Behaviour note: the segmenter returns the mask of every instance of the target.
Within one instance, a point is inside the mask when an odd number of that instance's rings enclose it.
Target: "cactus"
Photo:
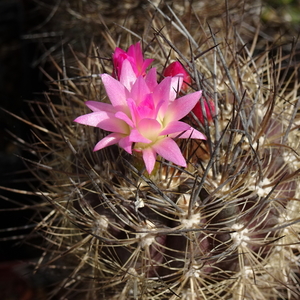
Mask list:
[[[56,270],[57,285],[50,291],[50,300],[58,296],[63,299],[158,299],[215,300],[219,299],[252,300],[299,299],[299,210],[299,134],[298,66],[295,60],[296,44],[292,43],[287,54],[280,46],[275,49],[258,38],[259,30],[249,38],[249,33],[235,24],[233,11],[228,9],[225,29],[219,29],[223,21],[215,17],[212,24],[206,25],[201,17],[200,10],[147,4],[151,14],[147,34],[142,39],[146,57],[155,59],[154,63],[161,75],[170,62],[178,59],[192,78],[186,93],[202,90],[204,95],[198,104],[204,109],[206,98],[213,103],[214,113],[203,110],[203,123],[192,112],[184,120],[206,135],[206,141],[188,139],[177,141],[187,162],[187,167],[183,168],[159,158],[152,174],[145,173],[143,161],[138,154],[130,155],[116,145],[93,153],[92,147],[107,134],[101,130],[73,123],[75,117],[89,112],[84,104],[86,100],[107,102],[105,90],[98,74],[113,72],[110,58],[117,39],[108,30],[102,32],[111,49],[99,49],[92,43],[87,56],[73,52],[72,64],[77,73],[70,75],[56,63],[59,79],[48,77],[52,82],[52,92],[46,93],[47,103],[37,102],[31,104],[39,119],[31,124],[37,132],[37,141],[32,147],[39,158],[30,162],[41,185],[36,193],[43,196],[43,202],[35,205],[39,218],[34,231],[43,235],[43,253],[35,269],[51,268]],[[140,39],[139,33],[133,34],[134,28],[130,27],[121,42],[124,49],[128,48],[131,40]],[[191,13],[191,28],[185,18]]]

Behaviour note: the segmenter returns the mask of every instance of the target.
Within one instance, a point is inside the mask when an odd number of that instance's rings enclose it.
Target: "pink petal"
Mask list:
[[[159,155],[167,160],[176,164],[183,167],[186,167],[186,162],[178,146],[175,141],[170,138],[167,137],[159,141],[151,147],[159,154]]]
[[[133,69],[131,64],[128,59],[125,59],[123,62],[120,77],[120,82],[126,87],[128,91],[130,91],[137,78],[137,76]]]
[[[172,78],[171,85],[171,89],[173,92],[174,93],[170,94],[170,101],[174,101],[175,97],[176,99],[177,94],[180,90],[183,82],[183,75],[181,74],[179,74],[173,77]]]
[[[106,92],[113,106],[113,107],[118,108],[126,106],[126,100],[128,91],[126,89],[119,81],[115,79],[111,76],[107,74],[103,74],[102,73],[101,78],[105,87]]]
[[[150,148],[147,148],[142,151],[143,153],[143,159],[145,163],[146,169],[149,175],[153,170],[155,165],[156,159],[156,153],[154,149]]]
[[[143,56],[141,47],[140,42],[138,42],[135,44],[130,46],[127,51],[128,55],[129,56],[133,58],[134,65],[136,66],[136,70],[135,70],[137,75],[138,75],[138,71],[141,69],[143,62]]]
[[[130,118],[123,112],[120,112],[120,111],[116,113],[115,116],[118,119],[122,120],[127,123],[130,127],[134,127],[134,124]]]
[[[73,121],[78,123],[95,127],[98,127],[104,130],[114,132],[125,133],[129,130],[125,123],[121,120],[117,118],[112,114],[104,111],[96,111],[98,112],[93,112],[89,114],[83,115],[78,117]]]
[[[169,123],[169,122],[182,119],[185,116],[192,110],[201,96],[202,95],[202,91],[199,91],[189,94],[177,99],[170,104],[166,113],[164,122]]]
[[[88,107],[94,112],[99,111],[104,111],[112,113],[115,113],[116,111],[114,107],[111,104],[105,103],[94,101],[86,101],[85,104]]]
[[[181,133],[174,133],[169,135],[170,138],[176,138],[174,137],[181,138],[186,138],[197,139],[206,140],[205,134],[204,136],[201,132],[200,132],[192,127],[190,127],[190,129]]]
[[[124,56],[125,55],[127,56],[126,52],[122,49],[118,47],[116,47],[114,52],[113,55],[113,59],[117,60],[120,56]]]
[[[120,61],[122,62],[124,58],[128,57],[127,56],[126,52],[122,49],[118,47],[116,47],[114,52],[112,56],[114,65],[120,62]]]
[[[178,121],[173,121],[169,123],[168,123],[164,130],[163,129],[160,133],[160,136],[164,135],[168,135],[170,134],[183,132],[190,129],[192,127],[186,123]]]
[[[151,119],[142,119],[138,124],[137,128],[141,135],[150,140],[155,141],[158,137],[161,130],[161,126],[159,122],[157,120]]]
[[[174,93],[174,92],[171,87],[172,79],[171,77],[166,77],[168,78],[163,79],[155,88],[153,92],[153,99],[156,106],[161,100],[164,100],[166,102],[166,106],[168,106],[170,97],[170,94]],[[175,96],[176,98],[176,93]]]
[[[131,129],[131,132],[129,136],[129,141],[131,142],[140,143],[144,143],[148,144],[152,142],[152,140],[150,140],[141,135],[139,131],[137,129],[133,129],[132,131]]]
[[[114,52],[112,56],[114,69],[113,72],[113,77],[119,79],[120,77],[122,66],[122,62],[123,64],[124,59],[126,59],[128,55],[127,54],[125,51],[117,47]]]
[[[170,76],[175,76],[179,74],[181,74],[186,75],[187,73],[183,66],[182,66],[180,62],[176,61],[174,62],[172,62],[163,72],[163,74],[165,77]]]
[[[133,121],[134,126],[131,127],[137,126],[136,125],[139,120],[138,119],[138,113],[136,105],[136,103],[133,99],[129,98],[127,100],[127,104],[130,112],[132,123]]]
[[[142,67],[140,71],[140,75],[144,76],[147,68],[149,67],[147,66],[150,66],[154,60],[155,59],[145,59],[142,65]]]
[[[183,83],[181,89],[185,91],[186,89],[187,91],[188,86],[191,82],[191,78],[190,76],[180,62],[176,61],[174,62],[173,62],[164,70],[163,74],[165,77],[168,76],[174,76],[179,74],[183,74]]]
[[[140,42],[130,46],[127,52],[128,56],[132,58],[132,63],[133,69],[136,75],[139,76],[144,76],[147,68],[154,60],[155,59],[146,59],[144,60],[141,46]]]
[[[212,123],[213,120],[213,116],[215,115],[215,108],[214,103],[212,100],[208,101],[205,98],[203,102],[205,110],[208,123]],[[202,124],[204,124],[204,115],[201,107],[201,103],[198,101],[192,111]]]
[[[132,154],[132,144],[134,144],[130,141],[129,136],[126,136],[121,139],[120,138],[119,145],[120,147],[124,149],[124,150],[130,154]]]
[[[144,79],[141,75],[140,77],[137,78],[131,89],[131,97],[136,103],[136,105],[139,105],[145,98],[150,92],[149,88]]]
[[[137,108],[138,120],[146,118],[155,119],[157,118],[157,108],[155,108],[152,96],[152,94],[148,94],[144,100],[144,102],[143,100]]]
[[[163,119],[167,111],[170,104],[173,103],[177,95],[177,89],[181,87],[182,81],[182,76],[178,76],[174,77],[167,77],[161,81],[154,91],[153,94],[154,103],[157,105],[159,102],[163,100],[164,102],[160,109],[159,114],[159,118]]]
[[[156,107],[160,102],[160,109],[158,112],[158,118],[160,119],[164,119],[164,117],[170,103],[170,99],[173,99],[173,93],[175,98],[177,96],[176,95],[172,89],[171,85],[172,81],[172,77],[168,77],[164,79],[155,87],[155,88],[153,92],[153,100]]]
[[[112,133],[105,137],[96,144],[93,150],[93,151],[97,151],[111,145],[118,143],[121,138],[125,136],[124,135],[119,133]]]
[[[147,74],[146,73],[145,80],[146,84],[147,84],[150,91],[153,91],[158,84],[157,81],[157,75],[156,68],[151,68]]]
[[[156,118],[157,114],[156,108],[154,106],[152,96],[151,94],[148,94],[145,99],[145,100],[141,102],[139,106],[137,107],[136,103],[133,99],[129,98],[127,100],[128,105],[133,123],[136,127],[138,123],[139,123],[141,119],[152,119]]]

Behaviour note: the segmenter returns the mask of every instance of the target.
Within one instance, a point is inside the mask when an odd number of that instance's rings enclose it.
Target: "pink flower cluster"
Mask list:
[[[202,93],[199,91],[177,98],[177,92],[181,89],[186,72],[171,74],[158,83],[156,67],[146,72],[147,67],[152,63],[153,59],[144,59],[142,54],[141,45],[138,43],[129,47],[127,53],[117,47],[113,55],[114,72],[113,76],[106,74],[100,75],[111,104],[87,100],[86,104],[93,112],[78,117],[74,121],[78,123],[100,128],[111,133],[99,141],[93,150],[96,151],[111,145],[116,144],[132,155],[132,151],[141,152],[148,173],[153,172],[157,154],[169,161],[186,168],[186,162],[174,138],[206,139],[202,133],[180,120],[188,114],[199,101]]]

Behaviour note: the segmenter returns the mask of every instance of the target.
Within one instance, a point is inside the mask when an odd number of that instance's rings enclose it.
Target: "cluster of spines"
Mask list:
[[[43,195],[52,206],[40,206],[43,218],[35,228],[45,235],[45,253],[38,265],[64,269],[68,274],[53,293],[97,300],[101,295],[109,299],[281,299],[296,299],[299,293],[298,232],[299,193],[297,184],[299,159],[297,142],[299,122],[298,106],[294,92],[298,87],[295,72],[282,82],[281,56],[271,59],[266,50],[257,61],[238,36],[225,36],[226,41],[236,38],[235,45],[218,44],[214,32],[206,46],[200,46],[203,55],[180,52],[162,29],[156,32],[157,45],[153,40],[149,45],[154,54],[171,52],[186,64],[193,80],[191,88],[204,89],[207,97],[212,97],[219,111],[214,120],[214,125],[205,124],[204,129],[209,139],[204,145],[190,141],[181,144],[190,166],[184,170],[161,160],[157,175],[153,178],[140,174],[131,161],[136,158],[125,154],[116,146],[93,154],[91,148],[103,133],[71,123],[74,117],[82,113],[84,100],[93,97],[102,101],[104,96],[98,76],[88,77],[90,67],[96,73],[103,73],[98,58],[88,58],[87,68],[79,61],[80,76],[73,82],[61,71],[63,79],[56,81],[62,104],[47,104],[57,132],[48,131],[43,141],[34,146],[41,159],[36,166],[49,172],[49,179],[40,178],[48,192]],[[152,21],[159,25],[166,16],[162,13]],[[182,22],[176,28],[186,35]],[[187,35],[187,45],[196,42]],[[166,57],[161,55],[164,66]]]

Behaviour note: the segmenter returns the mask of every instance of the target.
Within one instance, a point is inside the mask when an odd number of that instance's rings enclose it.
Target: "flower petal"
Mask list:
[[[146,138],[142,135],[140,133],[137,129],[133,129],[132,131],[131,129],[131,132],[129,136],[129,141],[137,143],[144,143],[148,144],[152,142],[153,141]]]
[[[133,121],[134,126],[131,127],[135,127],[138,121],[138,113],[136,103],[133,99],[129,98],[127,99],[127,103],[131,117],[132,123]]]
[[[143,61],[143,56],[141,47],[140,42],[137,42],[137,43],[130,46],[127,51],[128,57],[129,55],[132,59],[133,57],[133,62],[136,68],[135,72],[137,73],[140,68],[142,67]]]
[[[166,106],[168,106],[170,97],[170,93],[172,93],[172,91],[171,87],[172,79],[171,77],[167,77],[161,81],[155,88],[153,92],[153,99],[156,106],[161,100],[164,100],[166,102]],[[176,97],[176,93],[175,95],[174,99]],[[173,92],[174,94],[174,91]]]
[[[165,116],[164,122],[166,124],[172,121],[180,120],[181,119],[189,113],[194,107],[201,96],[202,95],[202,91],[199,91],[189,94],[177,99],[170,104],[166,113]]]
[[[141,135],[148,139],[152,141],[155,141],[158,137],[160,133],[161,127],[160,123],[156,120],[152,119],[142,119],[138,124],[137,128]]]
[[[174,92],[169,96],[171,96],[170,101],[174,101],[176,97],[178,92],[180,91],[183,81],[183,74],[179,74],[177,75],[172,77],[171,86],[171,90]]]
[[[131,64],[129,60],[127,59],[125,59],[122,64],[122,67],[120,77],[120,82],[126,87],[128,91],[130,91],[137,78],[137,76],[133,69]]]
[[[124,150],[130,154],[132,154],[132,144],[134,144],[130,141],[129,136],[126,136],[121,139],[120,138],[119,145],[120,147],[124,149]]]
[[[159,111],[158,116],[161,119],[163,119],[171,104],[173,103],[177,95],[177,92],[178,88],[180,89],[182,82],[182,77],[183,76],[180,75],[173,77],[167,77],[162,80],[158,85],[153,92],[153,97],[155,105],[156,105],[161,101],[163,100],[164,102]]]
[[[167,160],[176,164],[183,167],[187,167],[186,162],[182,154],[180,149],[176,143],[175,141],[170,138],[167,137],[159,141],[155,144],[151,148],[156,151],[159,155]]]
[[[156,151],[154,149],[150,148],[147,148],[142,151],[143,155],[143,159],[145,163],[146,169],[149,175],[153,170],[155,165],[156,159]]]
[[[107,74],[102,74],[101,77],[103,83],[105,87],[106,92],[110,100],[110,101],[115,108],[120,109],[120,107],[122,107],[126,106],[126,100],[128,92],[122,83],[115,79],[111,76]]]
[[[189,127],[191,128],[181,133],[174,133],[169,135],[170,138],[186,138],[197,139],[206,140],[206,139],[205,135],[200,132],[192,127]]]
[[[134,127],[134,124],[130,118],[123,112],[120,111],[116,113],[115,116],[118,119],[122,120],[127,123],[130,127]]]
[[[158,84],[157,81],[157,73],[156,68],[151,68],[148,73],[147,73],[145,77],[145,81],[148,86],[148,88],[151,90],[149,91],[153,91]]]
[[[139,71],[140,75],[144,76],[147,68],[149,67],[147,66],[150,66],[155,59],[145,59],[142,65],[141,71],[140,69]]]
[[[169,123],[168,123],[164,130],[163,129],[160,133],[160,137],[162,135],[168,135],[170,134],[183,132],[190,129],[192,127],[186,123],[179,121],[173,121]]]
[[[93,151],[97,151],[111,145],[118,143],[121,138],[125,136],[124,135],[119,133],[112,133],[100,140],[95,146],[93,150]]]
[[[204,108],[206,113],[206,116],[208,123],[212,123],[213,119],[213,117],[215,114],[215,106],[213,101],[212,100],[208,101],[205,99],[203,99]],[[202,110],[201,103],[198,101],[192,111],[202,124],[204,124],[204,114]]]
[[[186,91],[188,87],[188,83],[189,85],[191,82],[191,77],[179,61],[174,61],[176,62],[172,62],[163,72],[163,76],[167,77],[168,76],[174,76],[180,74],[184,75],[183,76],[183,82],[181,88],[184,91]]]
[[[104,130],[113,132],[124,133],[128,132],[128,128],[125,122],[115,117],[114,114],[103,111],[96,111],[98,112],[93,112],[88,114],[77,117],[74,121],[75,122],[82,124],[100,128]]]
[[[97,101],[86,101],[85,104],[88,107],[94,112],[99,111],[104,111],[112,113],[115,113],[116,111],[116,110],[111,104],[99,102]]]
[[[130,93],[131,98],[135,101],[137,106],[145,99],[146,95],[150,93],[150,92],[149,88],[144,79],[141,75],[140,77],[137,78],[133,85],[131,89],[131,95]]]
[[[155,108],[152,96],[152,94],[148,94],[145,98],[140,104],[137,108],[137,110],[136,110],[138,118],[135,119],[140,120],[146,118],[152,119],[156,119],[157,115],[157,108]]]
[[[122,64],[124,60],[125,59],[126,59],[128,55],[127,54],[125,51],[117,47],[114,52],[112,56],[113,64],[114,68],[113,73],[114,78],[115,78],[119,79],[121,72]]]

